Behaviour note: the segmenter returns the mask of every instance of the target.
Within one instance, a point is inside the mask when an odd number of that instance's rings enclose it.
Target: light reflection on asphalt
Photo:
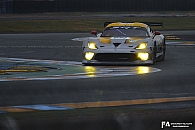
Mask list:
[[[66,61],[42,60],[24,59],[16,58],[0,58],[0,62],[3,64],[6,64],[10,66],[3,66],[2,69],[0,65],[0,81],[7,81],[28,80],[43,80],[62,79],[73,79],[103,77],[124,76],[153,73],[161,71],[162,70],[156,68],[144,66],[84,66],[80,63],[82,62]]]

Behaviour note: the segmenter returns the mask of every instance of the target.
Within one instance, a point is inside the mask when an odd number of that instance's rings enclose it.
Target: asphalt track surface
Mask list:
[[[194,71],[195,63],[194,57],[195,55],[195,45],[187,45],[188,43],[193,44],[194,40],[193,38],[195,31],[164,31],[163,34],[174,36],[176,35],[182,37],[188,36],[189,39],[183,39],[184,45],[167,45],[166,60],[162,62],[157,62],[156,64],[148,67],[158,68],[162,71],[153,73],[132,75],[126,76],[104,77],[95,78],[75,79],[43,80],[45,81],[34,80],[30,81],[22,81],[0,82],[0,106],[16,106],[25,105],[48,104],[72,103],[93,102],[98,102],[121,101],[127,100],[148,99],[195,97],[195,69]],[[82,59],[81,42],[77,42],[70,40],[74,38],[91,36],[90,34],[84,33],[48,33],[44,34],[0,34],[0,57],[45,60],[66,61],[72,61],[81,62]],[[165,109],[174,109],[176,110],[184,108],[190,109],[195,107],[194,99],[189,101],[184,101],[153,104],[146,103],[145,105],[133,105],[132,108],[144,108],[164,110]],[[185,118],[182,122],[186,122]]]

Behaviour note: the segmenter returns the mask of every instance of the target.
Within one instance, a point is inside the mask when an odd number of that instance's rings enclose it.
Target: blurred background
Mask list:
[[[145,11],[147,12],[154,11],[190,11],[194,10],[195,0],[160,0],[162,1],[154,0],[0,0],[0,13],[4,14],[9,13],[35,13],[56,12],[128,12],[126,11],[131,12]]]

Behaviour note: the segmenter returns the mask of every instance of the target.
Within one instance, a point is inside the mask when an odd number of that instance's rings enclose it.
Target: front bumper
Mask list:
[[[101,61],[93,60],[84,60],[83,59],[82,64],[87,65],[140,65],[153,64],[152,60],[143,61],[139,60],[137,60],[133,62],[123,62],[125,61],[119,62],[114,61],[116,62],[103,61],[105,62]]]
[[[109,51],[109,53],[105,53],[105,51],[98,51],[85,50],[83,53],[83,58],[84,56],[82,63],[85,64],[92,64],[103,65],[101,64],[110,65],[130,65],[147,64],[153,64],[153,60],[152,59],[153,55],[152,51],[149,50],[151,49],[147,49],[143,50],[139,50],[133,51],[122,50],[115,52],[117,51]],[[149,55],[148,56],[147,60],[144,60],[139,57],[138,54],[139,54],[142,53]],[[89,52],[92,53],[93,53],[93,57],[90,60],[85,58],[85,54]]]

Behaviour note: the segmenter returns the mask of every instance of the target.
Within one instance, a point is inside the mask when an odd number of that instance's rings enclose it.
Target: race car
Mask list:
[[[100,65],[104,64],[115,65],[120,64],[124,65],[143,64],[155,64],[157,60],[158,61],[163,61],[165,58],[165,53],[166,49],[165,42],[165,37],[159,32],[158,31],[154,32],[152,30],[149,26],[162,26],[163,28],[163,23],[155,23],[149,22],[151,23],[141,22],[105,22],[104,24],[105,28],[103,32],[101,33],[97,33],[97,31],[93,31],[90,33],[96,36],[94,37],[90,37],[83,40],[83,46],[82,44],[83,54],[83,59],[82,64],[85,65]]]

